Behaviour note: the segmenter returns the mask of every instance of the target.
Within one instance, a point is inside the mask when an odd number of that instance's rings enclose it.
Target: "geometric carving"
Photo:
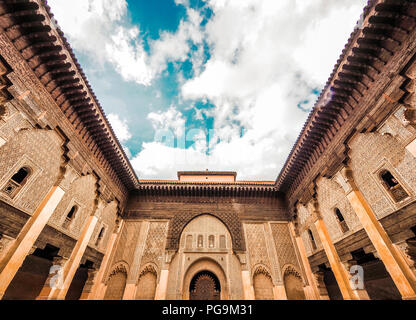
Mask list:
[[[162,258],[164,251],[164,245],[166,237],[167,231],[167,222],[150,222],[149,228],[146,240],[145,245],[144,251],[141,260],[141,266],[149,263],[153,263],[158,266],[159,270],[162,266],[161,264],[162,262]]]
[[[246,235],[248,244],[248,248],[249,258],[250,264],[253,269],[252,271],[254,272],[254,267],[259,264],[270,268],[270,261],[268,253],[266,241],[264,231],[264,224],[245,224],[246,230]],[[269,273],[270,277],[272,275]]]
[[[283,272],[283,267],[289,264],[291,264],[299,268],[299,264],[296,255],[294,246],[289,232],[288,225],[279,223],[272,223],[271,228],[276,250],[278,260]]]
[[[169,226],[168,237],[166,246],[166,250],[176,250],[179,248],[179,244],[180,236],[184,228],[188,223],[199,215],[208,214],[218,218],[220,220],[225,224],[230,232],[232,240],[233,248],[236,251],[245,251],[245,245],[242,234],[242,227],[241,222],[237,213],[232,211],[225,211],[227,212],[211,213],[201,213],[183,212],[174,216],[170,221]]]

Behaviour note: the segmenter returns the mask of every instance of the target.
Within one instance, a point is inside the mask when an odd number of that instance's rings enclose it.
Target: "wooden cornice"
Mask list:
[[[416,27],[416,2],[408,0],[373,0],[368,2],[364,10],[362,26],[357,25],[346,46],[317,102],[311,112],[293,148],[276,181],[276,186],[278,190],[290,195],[303,180],[314,165],[323,154],[343,125],[351,116],[363,111],[360,104],[365,98],[367,92],[371,86],[379,80],[379,75],[392,58]]]
[[[58,27],[54,29],[51,20],[53,16],[45,0],[6,0],[0,2],[0,31],[4,32],[17,49],[60,108],[73,125],[75,130],[80,134],[85,141],[91,136],[98,148],[94,148],[94,144],[88,143],[97,158],[102,158],[97,153],[97,149],[102,153],[105,159],[128,190],[134,189],[138,183],[138,179],[104,112],[70,46],[63,33]],[[85,128],[89,135],[84,134]]]

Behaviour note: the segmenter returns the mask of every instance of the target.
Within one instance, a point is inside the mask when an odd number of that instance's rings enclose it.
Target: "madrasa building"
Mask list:
[[[0,6],[0,299],[133,300],[195,299],[216,300],[256,299],[267,300],[301,300],[416,299],[416,4],[411,0],[370,0],[364,10],[361,23],[354,30],[282,169],[275,181],[240,181],[236,172],[201,171],[195,172],[178,172],[178,180],[143,180],[137,177],[62,31],[53,27],[52,13],[45,0],[3,0]]]

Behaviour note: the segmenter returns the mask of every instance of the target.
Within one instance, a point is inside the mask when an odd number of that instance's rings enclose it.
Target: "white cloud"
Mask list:
[[[202,40],[200,25],[202,19],[197,11],[189,8],[187,1],[177,1],[177,5],[185,5],[187,9],[187,18],[181,21],[178,29],[175,33],[167,32],[162,32],[160,38],[149,42],[150,52],[145,51],[139,26],[132,26],[127,15],[127,0],[74,0],[70,1],[50,0],[49,4],[52,8],[59,25],[68,37],[72,46],[76,49],[87,54],[95,61],[100,64],[111,63],[119,74],[127,81],[133,81],[139,84],[147,86],[151,85],[152,81],[166,69],[168,61],[184,61],[190,53],[190,43],[199,44]]]
[[[132,136],[129,130],[127,120],[123,119],[120,119],[119,115],[110,113],[107,117],[116,135],[120,142],[125,142],[129,140]]]
[[[153,112],[149,113],[147,117],[152,123],[152,125],[155,131],[165,131],[170,130],[175,136],[179,137],[185,133],[185,119],[182,114],[182,113],[177,110],[173,105],[167,111],[163,112]]]
[[[160,38],[149,42],[150,52],[145,52],[140,34],[140,26],[130,26],[127,17],[126,0],[78,0],[72,1],[48,0],[59,22],[75,48],[89,54],[101,63],[110,62],[125,80],[148,85],[165,70],[168,62],[181,62],[189,58],[193,65],[195,77],[186,80],[180,72],[177,77],[182,85],[180,99],[192,106],[195,101],[210,101],[215,107],[195,113],[199,121],[203,113],[215,119],[215,135],[221,140],[206,154],[206,145],[200,139],[193,148],[186,150],[166,146],[156,141],[143,144],[142,151],[131,160],[140,178],[175,178],[177,170],[237,170],[240,179],[275,179],[288,155],[308,115],[297,107],[302,102],[302,108],[311,109],[317,97],[311,91],[323,87],[360,15],[367,0],[349,0],[339,1],[315,0],[205,0],[214,13],[204,28],[200,26],[202,20],[200,12],[189,8],[188,0],[175,0],[175,4],[186,6],[187,13],[175,33],[162,32]],[[166,112],[151,112],[148,116],[155,130],[170,130],[182,137],[186,118],[172,105]],[[204,64],[204,41],[210,47],[210,59]],[[191,51],[191,44],[197,45],[197,50]],[[241,136],[242,126],[246,133]]]

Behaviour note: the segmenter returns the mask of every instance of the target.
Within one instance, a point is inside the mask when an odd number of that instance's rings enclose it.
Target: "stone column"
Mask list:
[[[395,283],[397,288],[401,294],[403,299],[416,299],[416,277],[400,252],[392,243],[386,232],[377,218],[375,214],[356,185],[353,179],[351,168],[344,168],[337,176],[338,182],[341,184],[352,207],[364,228],[368,236],[385,266],[391,277]]]
[[[102,294],[105,284],[103,283],[105,272],[106,271],[110,261],[111,261],[117,247],[115,244],[119,238],[124,222],[124,220],[117,220],[113,233],[110,238],[107,244],[106,250],[101,265],[94,282],[93,286],[89,295],[86,299],[91,300],[102,300],[104,296]]]
[[[62,288],[63,284],[63,270],[68,260],[68,257],[53,257],[53,264],[50,269],[49,274],[41,291],[36,299],[37,300],[47,300],[52,292],[52,289],[57,288],[57,289]]]
[[[92,268],[90,269],[88,269],[88,277],[85,283],[81,296],[79,300],[89,300],[90,295],[94,285],[95,279],[98,273],[98,272],[96,269]]]
[[[93,233],[95,227],[98,221],[98,216],[101,212],[104,206],[104,205],[100,200],[94,213],[95,214],[90,215],[87,220],[82,230],[79,238],[63,271],[64,279],[63,287],[60,289],[53,289],[50,295],[50,299],[64,300],[71,283],[76,272],[80,264],[80,262]]]
[[[6,290],[34,244],[38,237],[61,200],[65,193],[59,186],[55,185],[49,191],[45,197],[21,230],[18,236],[0,262],[0,299],[2,298]]]
[[[293,221],[289,225],[289,229],[292,235],[293,239],[295,239],[296,244],[305,272],[309,285],[310,286],[305,287],[305,295],[308,300],[320,300],[319,291],[315,281],[309,261],[307,257],[306,250],[302,239],[297,228],[296,229]]]
[[[274,285],[273,288],[273,292],[274,300],[287,300],[287,297],[284,285],[278,285],[280,286]]]
[[[318,203],[314,198],[313,202],[314,206],[314,211],[312,214],[315,220],[315,225],[320,239],[323,247],[328,259],[342,295],[345,300],[355,300],[359,299],[354,293],[350,286],[349,278],[345,269],[341,262],[338,254],[333,243],[330,238],[329,233],[323,220],[320,212]]]
[[[157,286],[155,296],[155,300],[165,300],[166,298],[167,289],[168,281],[169,270],[161,270],[160,278],[159,283]]]
[[[244,296],[244,300],[255,300],[254,288],[253,287],[251,283],[250,271],[248,270],[242,270],[242,280]]]
[[[134,300],[135,298],[140,268],[142,255],[145,248],[146,240],[150,224],[148,221],[143,221],[140,228],[140,233],[136,244],[136,248],[134,253],[132,266],[129,273],[123,297],[123,300]]]
[[[350,285],[355,295],[361,300],[370,300],[370,298],[365,288],[364,283],[364,277],[365,275],[363,273],[363,277],[357,281],[353,278],[353,273],[349,272],[348,273],[347,273],[349,277],[350,283]],[[351,260],[347,260],[349,261],[342,262],[346,270],[352,270],[351,268],[358,265],[357,261]],[[359,277],[358,271],[357,269],[357,274],[354,274],[355,277]],[[361,283],[356,283],[359,281]]]

